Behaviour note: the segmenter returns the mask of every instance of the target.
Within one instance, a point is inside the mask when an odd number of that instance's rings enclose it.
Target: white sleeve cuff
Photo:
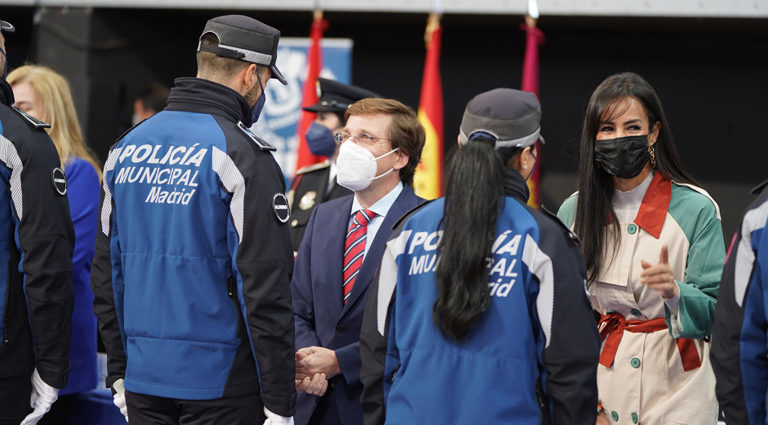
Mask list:
[[[664,299],[665,304],[670,313],[670,331],[673,337],[677,338],[681,335],[683,331],[683,327],[679,315],[679,307],[681,296],[681,291],[678,287],[678,291],[676,295],[669,299]]]
[[[267,418],[264,425],[293,425],[294,423],[293,417],[284,417],[272,412],[265,407],[264,408],[264,412]]]

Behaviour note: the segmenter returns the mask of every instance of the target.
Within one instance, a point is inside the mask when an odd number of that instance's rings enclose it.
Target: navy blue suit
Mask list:
[[[320,424],[358,425],[363,423],[360,401],[361,395],[359,337],[368,289],[381,260],[386,243],[397,220],[424,200],[415,195],[410,187],[404,185],[402,191],[386,215],[366,255],[346,305],[342,301],[342,267],[344,246],[354,194],[322,203],[315,208],[307,226],[297,257],[291,282],[295,323],[296,347],[321,346],[335,351],[342,373],[331,379],[326,394],[322,397],[299,394],[296,406],[295,425],[306,425],[318,408],[313,423]]]

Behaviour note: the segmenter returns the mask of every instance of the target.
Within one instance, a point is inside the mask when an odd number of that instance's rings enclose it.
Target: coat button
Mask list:
[[[336,327],[336,331],[340,332],[344,332],[345,330],[343,324],[337,324]]]
[[[628,225],[627,229],[630,235],[631,234],[635,234],[637,230],[637,226],[633,223],[632,223]]]
[[[631,415],[633,423],[637,424],[638,422],[638,417],[637,413],[634,413],[634,411]]]
[[[630,363],[633,368],[639,368],[641,363],[640,359],[639,359],[636,357],[635,357],[631,359]]]
[[[612,411],[611,414],[611,418],[612,418],[614,422],[618,421],[619,417],[618,413],[616,411]]]
[[[639,317],[641,316],[641,312],[638,310],[633,308],[630,312],[633,316]]]
[[[295,227],[293,228],[297,227],[298,223],[298,221],[299,220],[295,219],[290,222],[290,227]]]

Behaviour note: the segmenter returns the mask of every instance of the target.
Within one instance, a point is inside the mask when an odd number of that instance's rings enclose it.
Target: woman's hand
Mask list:
[[[675,297],[679,291],[679,287],[675,281],[673,272],[668,262],[668,248],[665,244],[661,249],[658,264],[652,265],[645,260],[641,260],[641,265],[643,269],[641,276],[641,283],[654,290],[664,299],[669,299]]]

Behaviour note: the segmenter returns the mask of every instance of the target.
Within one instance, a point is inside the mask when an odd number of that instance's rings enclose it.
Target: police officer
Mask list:
[[[50,408],[67,381],[73,301],[72,278],[72,260],[74,233],[68,207],[66,177],[61,169],[58,153],[45,130],[49,125],[11,107],[14,101],[12,89],[5,80],[7,73],[7,59],[5,51],[5,34],[14,32],[14,26],[0,19],[0,126],[0,231],[5,238],[0,244],[0,334],[0,424],[36,424]]]
[[[375,284],[371,287],[360,336],[361,380],[364,386],[362,403],[366,425],[412,423],[595,424],[597,395],[596,372],[600,341],[584,287],[585,264],[574,235],[553,216],[526,206],[529,193],[526,182],[534,168],[540,131],[541,108],[534,93],[500,88],[476,95],[466,106],[459,131],[459,148],[446,168],[446,195],[410,213],[403,219],[387,244]]]
[[[280,31],[243,15],[227,15],[208,20],[197,47],[198,77],[176,79],[165,109],[124,134],[112,148],[105,165],[100,227],[92,275],[96,311],[108,356],[108,385],[114,389],[114,400],[132,424],[290,424],[295,402],[294,365],[294,336],[290,288],[293,259],[288,228],[289,211],[282,172],[270,153],[276,149],[248,130],[258,118],[265,101],[265,84],[272,77],[285,85],[285,80],[275,64]]]
[[[713,324],[710,358],[716,379],[716,394],[727,424],[764,423],[766,418],[764,401],[768,385],[765,358],[758,353],[764,352],[765,331],[766,311],[764,301],[768,255],[768,179],[752,190],[757,196],[748,207],[733,237],[723,270]]]
[[[304,108],[305,111],[316,112],[317,116],[304,136],[313,155],[329,157],[326,161],[298,169],[287,198],[291,199],[291,214],[290,223],[292,244],[294,252],[298,251],[301,242],[312,211],[317,204],[353,193],[336,182],[336,167],[335,163],[339,147],[335,142],[334,135],[346,125],[345,112],[351,104],[361,99],[381,96],[368,90],[355,86],[324,78],[317,78],[318,104]]]

